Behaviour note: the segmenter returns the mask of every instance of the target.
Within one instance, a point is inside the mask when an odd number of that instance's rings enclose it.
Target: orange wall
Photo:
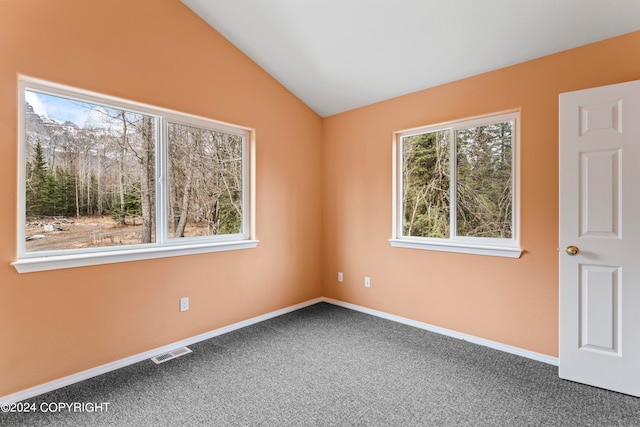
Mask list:
[[[0,397],[27,388],[261,314],[323,295],[550,355],[557,355],[557,198],[557,99],[560,92],[640,78],[640,32],[368,106],[322,120],[177,0],[111,0],[105,3],[74,0],[0,0],[0,199]],[[256,249],[89,267],[19,275],[8,263],[16,259],[17,79],[18,73],[249,127],[257,131],[257,237],[261,241]],[[526,252],[519,260],[391,248],[391,137],[393,131],[514,108],[522,109],[521,182],[522,244]],[[186,313],[178,312],[178,299],[189,295],[192,308]],[[372,287],[366,290],[361,283],[365,275],[372,276]],[[336,283],[336,271],[345,272],[345,283]]]
[[[319,160],[322,119],[291,94],[177,0],[114,0],[104,1],[60,0],[1,0],[0,9],[0,237],[0,397],[18,391],[281,308],[321,296],[321,204],[317,195],[322,191]],[[9,264],[16,259],[17,123],[17,78],[19,73],[68,85],[254,128],[257,136],[257,238],[261,241],[256,249],[152,260],[19,275]],[[179,297],[190,296],[190,311],[179,313]]]
[[[558,356],[558,95],[563,92],[632,80],[640,79],[640,31],[631,34],[382,102],[326,118],[323,129],[324,284],[326,296],[552,356]],[[521,109],[521,244],[525,251],[520,260],[390,247],[388,241],[392,231],[392,132],[410,128],[512,109]],[[369,290],[363,286],[363,276],[371,276],[372,285]],[[337,283],[337,271],[344,272],[344,283]]]

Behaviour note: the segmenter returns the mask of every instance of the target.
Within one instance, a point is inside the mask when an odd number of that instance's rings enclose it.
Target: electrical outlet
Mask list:
[[[343,274],[342,272],[338,272],[338,282],[343,282]]]
[[[371,281],[370,277],[365,277],[364,280],[364,286],[368,288],[372,287],[371,286]]]
[[[180,310],[181,312],[188,311],[189,309],[189,298],[187,297],[185,297],[180,299]]]

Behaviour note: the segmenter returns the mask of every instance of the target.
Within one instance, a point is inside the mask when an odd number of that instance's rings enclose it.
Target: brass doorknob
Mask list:
[[[569,246],[567,246],[566,251],[567,254],[571,256],[574,256],[578,254],[579,252],[579,248],[575,246],[571,245]]]

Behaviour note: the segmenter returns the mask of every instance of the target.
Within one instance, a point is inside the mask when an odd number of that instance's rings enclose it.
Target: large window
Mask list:
[[[405,131],[396,133],[395,216],[393,246],[512,257],[519,257],[521,253],[518,240],[517,154],[519,113],[509,113]]]
[[[28,271],[224,250],[253,247],[251,220],[251,131],[245,128],[30,79],[24,77],[20,82],[20,141],[19,260],[14,264],[19,271]]]

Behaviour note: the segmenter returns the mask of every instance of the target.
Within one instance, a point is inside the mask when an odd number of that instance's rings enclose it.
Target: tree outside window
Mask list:
[[[143,247],[178,243],[183,240],[213,242],[217,239],[248,239],[246,180],[246,157],[247,131],[207,120],[151,108],[135,109],[107,98],[103,102],[95,97],[37,85],[37,89],[26,87],[24,91],[23,131],[24,185],[24,227],[21,234],[24,241],[24,254],[78,251],[84,252],[126,247]]]
[[[434,243],[436,248],[443,248],[447,245],[475,245],[517,247],[517,197],[516,150],[518,113],[512,113],[450,123],[440,126],[432,126],[397,133],[398,175],[396,179],[398,191],[396,237],[391,243],[405,239],[415,243],[424,242]]]

